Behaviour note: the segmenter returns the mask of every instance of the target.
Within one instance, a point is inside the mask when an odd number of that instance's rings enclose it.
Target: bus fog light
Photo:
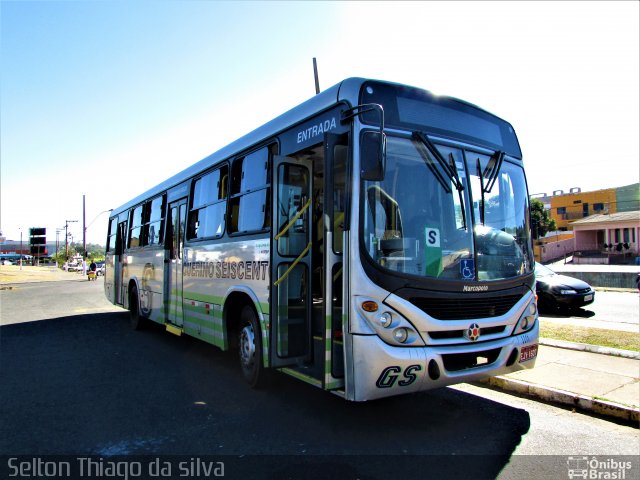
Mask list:
[[[379,318],[379,322],[382,327],[387,328],[391,325],[392,321],[392,317],[391,313],[387,312],[384,312]]]
[[[407,329],[403,327],[398,327],[400,328],[395,329],[393,333],[394,338],[397,342],[402,343],[406,342],[408,338],[409,334]]]

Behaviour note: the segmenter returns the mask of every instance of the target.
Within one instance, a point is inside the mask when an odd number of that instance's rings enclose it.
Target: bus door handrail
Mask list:
[[[305,204],[296,214],[284,228],[281,232],[276,235],[274,239],[277,240],[281,238],[291,227],[300,217],[304,212],[310,205],[311,203],[311,198],[309,198],[309,199]]]
[[[307,253],[312,245],[312,241],[310,241],[305,248],[300,254],[292,263],[289,267],[273,284],[274,286],[278,286],[290,273],[293,269],[299,262]]]

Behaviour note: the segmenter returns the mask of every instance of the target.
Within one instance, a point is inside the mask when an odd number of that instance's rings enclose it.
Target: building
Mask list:
[[[544,237],[534,241],[534,254],[535,260],[541,263],[547,263],[573,254],[575,245],[573,232],[550,232]]]
[[[627,186],[584,192],[578,187],[571,188],[568,194],[561,190],[556,190],[549,196],[544,193],[530,196],[541,200],[550,213],[550,217],[555,220],[557,229],[561,231],[567,231],[572,229],[573,222],[593,215],[610,214],[620,212],[640,211],[640,183],[635,183]]]
[[[617,212],[627,212],[640,210],[640,183],[633,184],[616,188],[616,198]]]
[[[634,259],[640,255],[638,245],[638,241],[640,237],[640,210],[633,211],[591,215],[592,216],[569,223],[574,233],[574,263],[624,263],[624,261]]]
[[[31,256],[32,253],[28,238],[21,242],[12,240],[6,240],[0,244],[0,254],[21,254]],[[49,256],[57,251],[55,243],[48,243],[41,246],[40,251],[43,256]]]
[[[556,221],[557,230],[566,231],[571,229],[570,223],[574,221],[588,217],[594,214],[605,214],[617,212],[616,191],[615,187],[607,189],[585,192],[578,191],[574,193],[556,195],[551,198],[550,205],[550,216]]]

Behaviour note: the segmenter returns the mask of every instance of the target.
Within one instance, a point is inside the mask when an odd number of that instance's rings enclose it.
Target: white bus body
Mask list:
[[[251,385],[261,385],[268,370],[278,370],[351,400],[360,401],[430,389],[533,367],[537,351],[538,326],[526,183],[518,143],[510,124],[468,103],[397,84],[352,78],[331,88],[114,210],[110,219],[106,257],[105,294],[111,302],[130,310],[132,327],[138,328],[148,321],[160,323],[171,333],[189,335],[226,350],[238,350],[243,374]]]

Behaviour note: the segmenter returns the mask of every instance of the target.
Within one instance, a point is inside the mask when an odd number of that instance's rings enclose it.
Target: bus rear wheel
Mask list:
[[[129,302],[130,324],[133,330],[139,330],[143,328],[144,324],[144,318],[140,315],[139,304],[139,299],[138,294],[137,287],[133,286],[130,293],[129,298]]]
[[[250,306],[244,306],[241,312],[240,319],[239,346],[239,352],[240,364],[244,378],[248,382],[251,387],[256,388],[263,386],[266,382],[266,372],[262,363],[262,345],[260,329],[255,312]]]

